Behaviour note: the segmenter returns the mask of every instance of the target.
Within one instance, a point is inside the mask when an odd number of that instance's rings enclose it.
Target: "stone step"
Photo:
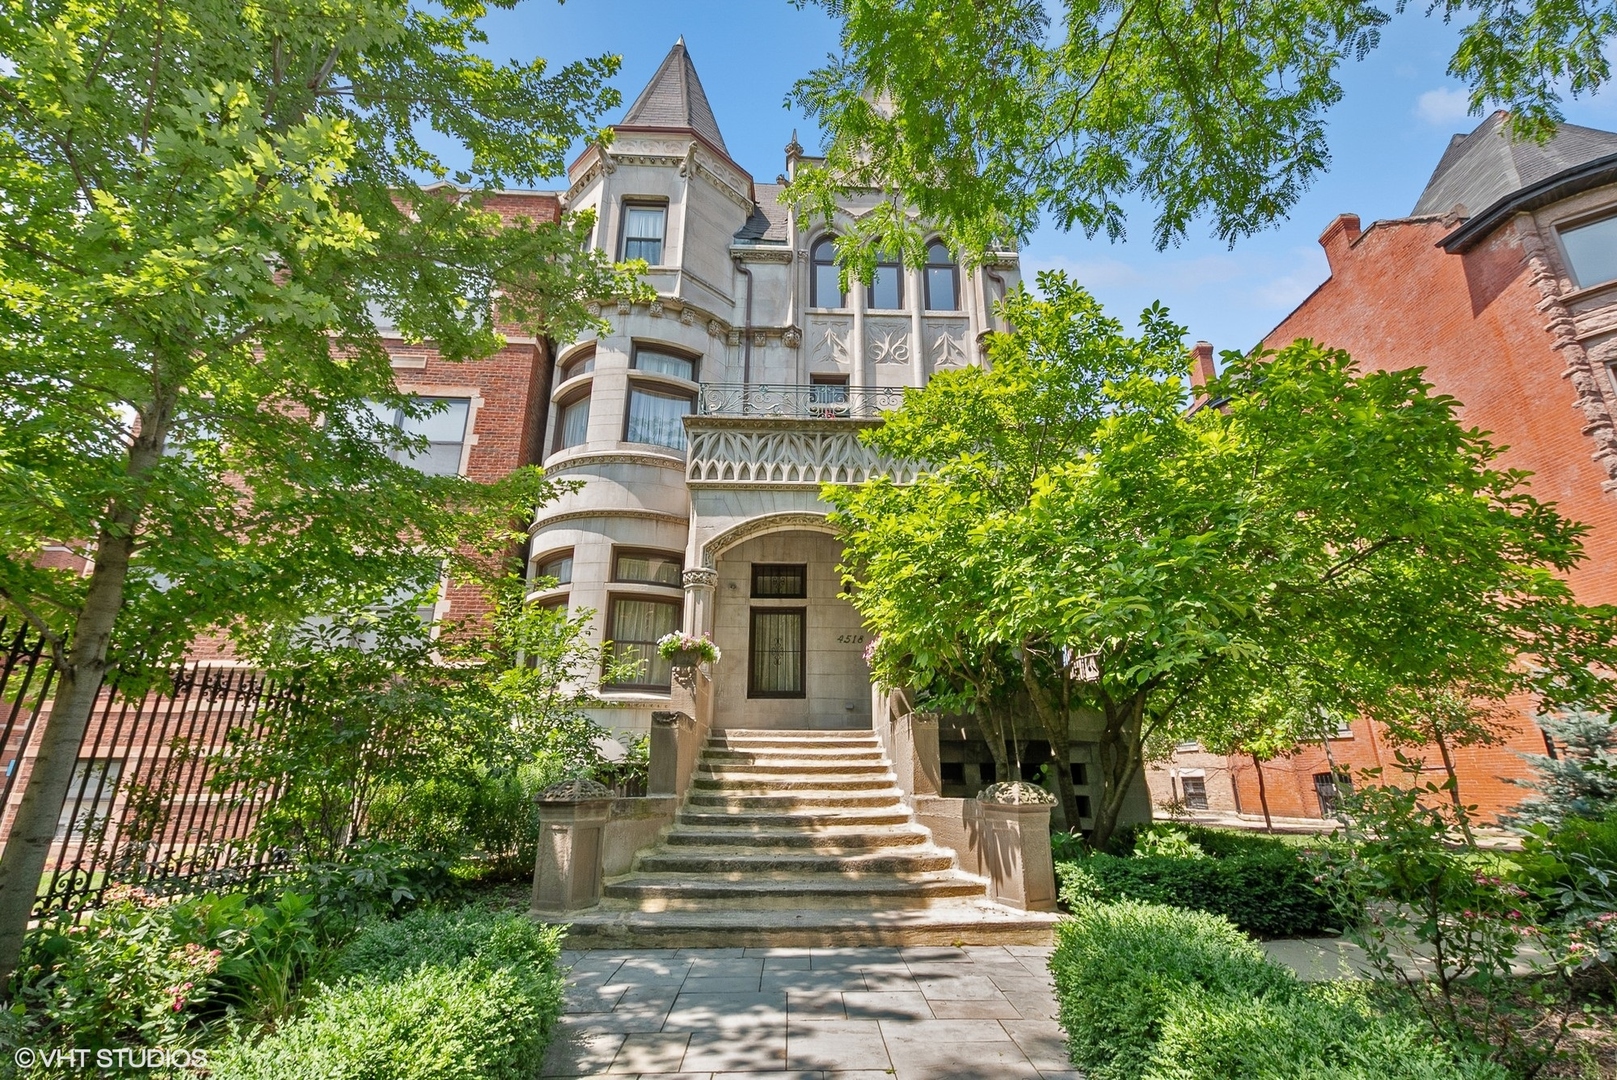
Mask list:
[[[842,762],[853,764],[890,764],[881,750],[830,750],[814,748],[783,748],[776,750],[757,748],[736,749],[710,746],[702,750],[700,760],[704,762],[750,762],[783,765],[803,765]]]
[[[742,793],[793,790],[847,791],[858,790],[888,790],[896,787],[897,776],[890,772],[851,777],[825,776],[794,777],[789,774],[774,775],[770,774],[729,773],[717,776],[698,772],[693,777],[693,789]]]
[[[893,775],[890,764],[885,761],[851,762],[836,760],[789,763],[724,761],[701,761],[699,775],[727,776],[734,775],[808,776],[819,775],[859,776],[866,775]]]
[[[782,740],[810,742],[876,741],[875,732],[869,728],[803,729],[767,729],[725,728],[713,731],[709,736],[710,740],[742,739]]]
[[[936,904],[930,907],[844,912],[822,908],[643,912],[612,901],[592,910],[568,914],[568,947],[586,949],[734,947],[767,948],[958,945],[1052,945],[1056,915],[1022,912],[985,903]]]
[[[781,853],[704,847],[683,847],[676,849],[660,850],[639,860],[636,869],[642,873],[663,873],[679,875],[797,873],[845,875],[870,874],[919,874],[953,869],[955,860],[951,853],[928,847],[905,851],[902,847],[895,850]]]
[[[855,807],[888,807],[901,805],[902,793],[895,788],[847,791],[815,789],[797,791],[763,792],[755,794],[733,794],[728,792],[691,789],[686,804],[691,807],[722,807],[744,810],[756,809],[761,810]]]
[[[702,826],[739,824],[766,827],[811,828],[830,826],[906,825],[912,823],[912,815],[909,809],[901,805],[880,809],[858,808],[832,808],[764,811],[754,808],[727,808],[716,806],[691,807],[688,803],[676,816],[676,825]]]
[[[898,851],[927,845],[931,838],[926,830],[920,829],[881,832],[868,829],[848,830],[825,828],[816,830],[794,829],[746,829],[684,828],[675,826],[664,839],[670,850],[694,847],[713,849],[730,849],[743,848],[761,852],[810,851],[827,854],[851,854],[880,851]]]
[[[925,873],[848,875],[824,873],[740,873],[703,875],[635,873],[605,883],[604,897],[633,902],[643,911],[801,908],[807,905],[869,910],[922,906],[942,900],[979,899],[986,897],[986,881],[954,870]]]
[[[708,741],[709,748],[742,750],[783,751],[805,750],[809,751],[832,750],[851,752],[878,752],[884,749],[875,738],[850,738],[834,740],[789,738],[720,737]]]

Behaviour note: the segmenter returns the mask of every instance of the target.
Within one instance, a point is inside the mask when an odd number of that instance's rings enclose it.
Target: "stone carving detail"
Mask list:
[[[838,334],[834,328],[826,328],[821,340],[815,349],[813,359],[817,361],[826,361],[841,366],[846,366],[849,362],[848,333]]]
[[[753,343],[755,347],[766,347],[768,344],[768,331],[759,329],[753,331]]]
[[[873,320],[867,324],[866,353],[874,364],[909,364],[911,357],[911,349],[909,328],[903,324],[879,323]]]
[[[1572,386],[1575,399],[1572,405],[1587,421],[1582,432],[1595,443],[1596,449],[1592,456],[1606,471],[1608,478],[1601,486],[1608,491],[1617,491],[1617,426],[1600,391],[1598,375],[1588,353],[1578,340],[1576,322],[1561,299],[1559,279],[1550,262],[1545,241],[1530,214],[1517,214],[1514,224],[1520,236],[1531,279],[1542,297],[1539,309],[1547,318],[1546,328],[1553,340],[1553,348],[1561,353],[1567,369],[1561,374]]]
[[[854,430],[828,432],[784,429],[775,426],[758,430],[723,428],[692,432],[686,479],[691,484],[786,485],[859,484],[878,474],[891,475],[899,484],[912,482],[917,471],[911,463],[893,461],[861,444]]]
[[[691,568],[684,571],[682,577],[683,585],[687,588],[694,587],[712,589],[716,588],[718,577],[716,570],[705,567]]]
[[[663,305],[660,298],[651,301],[648,307],[648,312],[651,317],[657,318],[662,316],[663,312]]]
[[[680,312],[680,321],[683,325],[688,326],[693,325],[694,321],[694,313],[691,308],[687,307]]]
[[[631,313],[632,307],[631,301],[625,298],[620,298],[617,302],[617,311],[620,316],[627,316]]]
[[[728,333],[727,337],[727,341],[730,346],[738,346],[741,341],[741,330],[735,328],[731,328]]]
[[[716,319],[710,319],[707,325],[707,332],[714,337],[718,337],[722,335],[724,331],[722,324]]]
[[[795,326],[786,328],[782,335],[782,342],[788,349],[797,349],[801,342],[801,335]]]
[[[968,359],[964,343],[964,335],[957,336],[941,331],[933,342],[933,363],[935,368],[940,369],[965,366]]]
[[[602,304],[598,301],[590,301],[586,306],[588,313],[593,317],[600,317],[602,310]]]
[[[706,540],[701,547],[701,560],[704,567],[713,568],[718,555],[757,535],[790,529],[798,529],[834,533],[824,514],[788,511],[771,513],[747,520],[720,532]]]

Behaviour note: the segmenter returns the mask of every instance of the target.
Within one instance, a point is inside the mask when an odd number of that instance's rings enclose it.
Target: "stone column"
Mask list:
[[[541,822],[531,907],[538,914],[563,913],[593,907],[601,900],[603,880],[602,863],[604,829],[611,816],[613,794],[603,785],[585,778],[550,786],[535,797]]]
[[[927,380],[927,361],[922,321],[925,299],[923,271],[912,268],[906,268],[909,283],[908,296],[911,327],[911,360],[910,383],[914,386],[924,386]]]
[[[866,305],[865,286],[855,279],[850,281],[850,296],[852,315],[849,346],[849,380],[851,389],[866,386],[865,371],[865,340],[864,321]]]
[[[704,567],[698,567],[684,571],[682,579],[685,593],[684,628],[686,633],[697,636],[704,634],[711,636],[713,621],[713,604],[718,578],[716,570]]]

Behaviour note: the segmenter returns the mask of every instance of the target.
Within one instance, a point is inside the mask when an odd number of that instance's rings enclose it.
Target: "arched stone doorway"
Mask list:
[[[704,560],[717,572],[709,627],[724,657],[714,672],[713,724],[715,728],[813,729],[868,728],[872,725],[869,674],[864,662],[865,632],[853,606],[839,598],[841,545],[821,522],[792,521],[720,537],[704,551]]]

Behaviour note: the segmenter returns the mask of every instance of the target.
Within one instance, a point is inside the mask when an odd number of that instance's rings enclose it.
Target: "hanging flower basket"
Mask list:
[[[679,633],[670,633],[659,639],[657,645],[659,655],[670,660],[675,668],[692,668],[702,662],[714,663],[720,659],[721,652],[707,635],[696,636]]]

